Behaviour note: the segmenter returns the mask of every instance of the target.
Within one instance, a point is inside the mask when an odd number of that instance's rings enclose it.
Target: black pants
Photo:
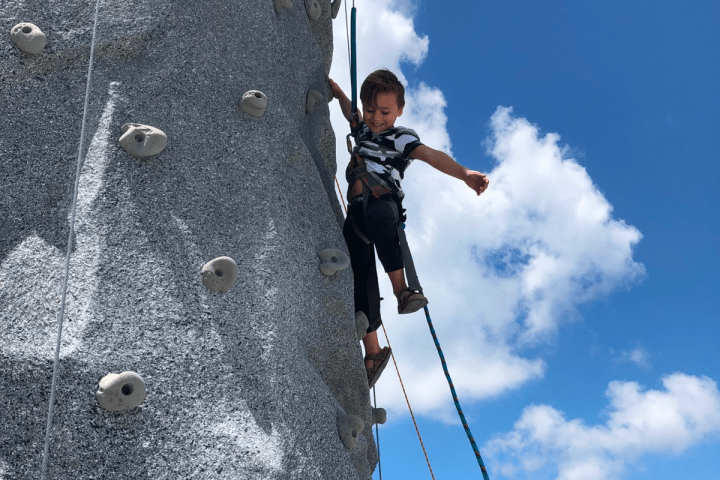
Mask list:
[[[392,199],[377,199],[369,195],[367,209],[364,215],[362,201],[351,202],[343,229],[343,234],[349,250],[354,279],[354,299],[356,312],[363,311],[366,315],[370,324],[368,332],[375,331],[382,323],[380,315],[380,299],[375,257],[375,249],[386,273],[404,268],[401,250],[397,234],[397,229],[400,223],[400,219],[395,213],[391,205]],[[351,218],[355,220],[356,224],[371,243],[367,244],[358,236],[353,227]]]

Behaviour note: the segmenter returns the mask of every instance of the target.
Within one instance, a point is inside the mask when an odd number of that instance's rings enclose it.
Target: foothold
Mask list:
[[[358,444],[358,435],[364,430],[364,423],[362,419],[355,415],[344,415],[339,417],[337,421],[339,434],[342,441],[346,447],[351,450]]]
[[[146,388],[143,379],[136,373],[131,371],[127,371],[120,374],[116,374],[110,373],[101,379],[99,383],[99,388],[96,394],[97,401],[103,409],[113,412],[117,412],[130,410],[142,404],[146,394]]]
[[[321,261],[320,270],[325,276],[332,276],[345,269],[350,265],[350,259],[343,251],[336,249],[326,249],[319,252],[318,255]]]
[[[305,0],[305,4],[308,17],[313,21],[317,21],[320,17],[322,12],[322,8],[319,0]]]
[[[311,113],[315,110],[317,105],[324,101],[324,96],[320,92],[310,89],[307,95],[306,104],[306,112]]]
[[[343,0],[333,0],[331,4],[331,15],[334,20],[337,17],[342,1]]]
[[[119,140],[120,145],[131,155],[135,157],[147,157],[156,155],[163,151],[167,144],[167,137],[165,133],[157,128],[141,124],[129,123],[121,127],[122,135]]]
[[[237,279],[237,275],[238,271],[236,262],[230,257],[218,257],[204,265],[201,271],[202,279],[203,283],[209,290],[221,293],[225,293],[233,286]]]
[[[36,25],[29,23],[20,23],[11,28],[10,38],[18,47],[22,51],[29,54],[38,54],[42,52],[46,46],[47,40],[45,35]]]
[[[274,0],[274,4],[275,10],[279,13],[281,9],[291,9],[293,5],[291,0]]]
[[[385,408],[372,408],[372,425],[379,424],[385,424],[387,419],[387,414]]]
[[[357,335],[359,340],[362,340],[365,336],[369,327],[369,321],[366,316],[364,312],[360,311],[355,313],[355,322]]]
[[[243,95],[240,104],[241,109],[250,115],[258,118],[263,115],[268,104],[268,100],[265,94],[256,90],[250,90]]]

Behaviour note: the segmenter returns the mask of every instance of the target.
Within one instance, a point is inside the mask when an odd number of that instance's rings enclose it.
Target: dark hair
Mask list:
[[[360,98],[364,106],[371,106],[375,105],[378,95],[382,93],[395,93],[397,98],[397,104],[399,108],[403,108],[405,104],[404,96],[405,90],[403,86],[395,75],[389,69],[380,69],[371,73],[364,81],[361,87],[360,94]]]

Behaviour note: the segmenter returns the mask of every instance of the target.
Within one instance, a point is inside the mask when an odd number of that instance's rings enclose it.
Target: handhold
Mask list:
[[[127,371],[120,374],[109,373],[99,381],[99,388],[96,395],[98,402],[102,408],[112,412],[118,412],[132,409],[142,404],[146,394],[146,388],[143,379],[136,373],[131,371]]]
[[[262,116],[268,104],[268,100],[264,93],[256,90],[251,90],[243,94],[240,104],[242,110],[251,115],[258,118]]]
[[[323,96],[320,92],[310,89],[307,95],[306,104],[306,112],[311,113],[315,110],[316,106],[325,100]]]
[[[203,283],[209,290],[221,293],[225,293],[233,286],[237,279],[238,270],[236,262],[231,257],[219,257],[212,260],[203,266],[201,273]]]
[[[357,335],[359,340],[362,340],[365,336],[369,327],[369,322],[364,312],[360,311],[355,313],[355,322]]]
[[[337,419],[338,430],[342,441],[347,448],[351,450],[357,445],[358,439],[358,435],[364,430],[364,423],[362,419],[355,415],[343,415]]]
[[[348,267],[350,264],[350,259],[342,250],[332,249],[325,249],[319,252],[318,255],[321,261],[320,270],[325,276],[332,276]]]
[[[120,137],[119,142],[124,149],[131,155],[137,157],[146,157],[156,155],[163,151],[167,144],[167,137],[165,133],[157,128],[141,124],[133,123],[128,123],[121,127],[122,136]]]
[[[319,0],[305,0],[305,4],[308,17],[313,21],[317,21],[320,17],[322,12],[322,8],[320,4]]]
[[[342,0],[333,0],[331,4],[331,15],[334,20],[337,16],[341,5]]]
[[[385,424],[387,419],[387,414],[385,408],[372,408],[372,425],[379,424]]]
[[[291,9],[293,5],[291,0],[274,0],[274,4],[275,10],[279,13],[281,9],[285,8],[286,9]]]
[[[47,40],[45,34],[35,25],[31,23],[19,23],[12,28],[10,35],[11,39],[18,47],[22,51],[29,54],[39,54],[44,50]]]

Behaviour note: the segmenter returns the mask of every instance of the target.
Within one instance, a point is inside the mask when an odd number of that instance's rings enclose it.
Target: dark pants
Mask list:
[[[369,332],[375,331],[382,323],[380,315],[380,299],[375,257],[375,249],[386,273],[404,268],[402,253],[398,239],[397,230],[400,222],[391,205],[392,199],[377,199],[369,195],[367,209],[363,216],[363,206],[361,201],[351,202],[343,229],[343,234],[349,250],[354,279],[354,299],[356,312],[361,311],[365,313],[370,323]],[[370,244],[365,243],[356,233],[351,219],[354,219],[361,232],[370,240]]]

